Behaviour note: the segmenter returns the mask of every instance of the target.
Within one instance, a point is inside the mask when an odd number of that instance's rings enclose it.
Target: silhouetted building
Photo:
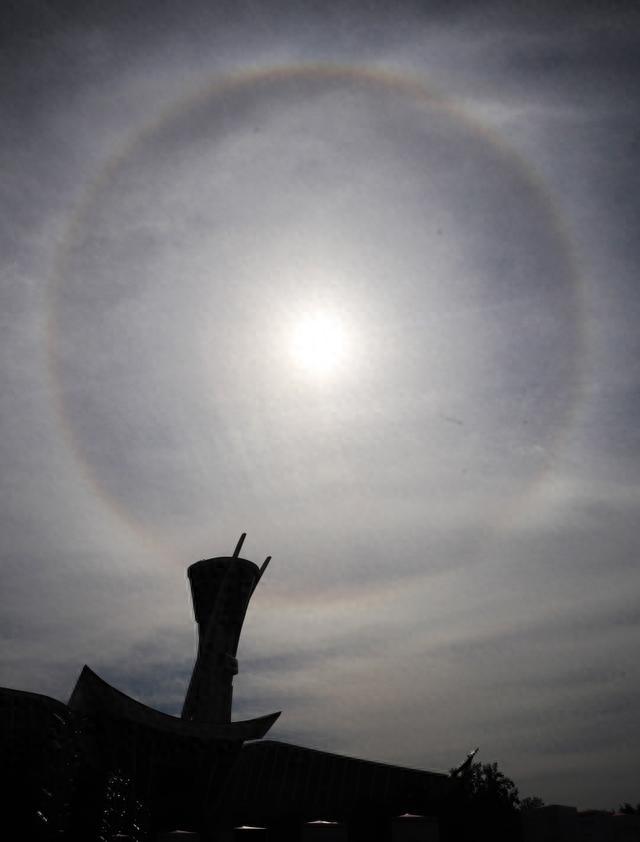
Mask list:
[[[0,786],[7,803],[1,820],[10,832],[34,840],[148,840],[177,827],[200,833],[202,839],[255,830],[256,839],[273,833],[283,840],[324,838],[323,842],[393,840],[397,842],[437,839],[437,826],[424,816],[435,816],[443,809],[454,780],[450,776],[341,756],[274,741],[262,740],[280,712],[245,721],[231,722],[233,676],[237,673],[237,647],[248,604],[270,559],[260,566],[240,557],[243,534],[232,556],[202,560],[188,569],[198,633],[198,651],[180,719],[152,709],[110,686],[85,665],[67,705],[37,694],[0,688],[0,738],[3,751]]]
[[[560,805],[548,805],[526,812],[523,816],[523,842],[640,842],[640,816],[615,813],[599,810],[578,811],[575,807]]]

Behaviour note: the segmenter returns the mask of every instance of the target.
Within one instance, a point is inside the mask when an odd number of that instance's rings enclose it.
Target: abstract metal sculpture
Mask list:
[[[232,556],[207,559],[195,563],[188,568],[199,638],[196,661],[186,695],[181,719],[166,715],[135,701],[106,683],[85,666],[69,701],[69,707],[85,713],[100,712],[159,728],[171,733],[240,741],[262,738],[279,716],[280,712],[247,721],[231,722],[232,686],[233,677],[238,671],[236,656],[239,639],[249,601],[271,557],[267,557],[260,569],[252,562],[238,556],[247,533],[243,533]]]

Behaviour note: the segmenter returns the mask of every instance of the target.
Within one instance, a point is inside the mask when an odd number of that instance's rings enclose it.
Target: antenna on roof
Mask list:
[[[450,777],[454,778],[458,777],[466,772],[471,766],[473,760],[479,749],[477,746],[473,751],[469,752],[464,762],[459,766],[451,771]]]
[[[233,553],[233,559],[238,557],[247,534],[243,532],[240,537]]]

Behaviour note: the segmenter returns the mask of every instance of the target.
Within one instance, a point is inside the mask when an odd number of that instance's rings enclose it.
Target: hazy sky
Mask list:
[[[0,344],[2,350],[0,684],[67,698],[84,662],[127,693],[169,712],[178,713],[194,658],[195,632],[184,569],[197,559],[231,552],[242,530],[248,559],[274,559],[254,598],[242,637],[234,703],[237,719],[283,709],[273,738],[430,769],[450,769],[476,745],[529,795],[587,808],[640,800],[640,491],[640,290],[638,285],[640,17],[631,4],[369,3],[22,2],[3,5],[0,86],[2,93],[2,188]]]

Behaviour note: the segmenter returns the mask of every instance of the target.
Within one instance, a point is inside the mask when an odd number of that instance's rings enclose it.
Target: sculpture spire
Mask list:
[[[196,661],[182,711],[182,718],[204,722],[227,723],[231,721],[232,690],[233,677],[238,671],[236,656],[239,639],[249,601],[270,560],[269,555],[261,567],[239,555],[247,533],[242,533],[231,557],[221,557],[203,560],[191,565],[188,570],[196,621],[198,625],[198,649]]]

